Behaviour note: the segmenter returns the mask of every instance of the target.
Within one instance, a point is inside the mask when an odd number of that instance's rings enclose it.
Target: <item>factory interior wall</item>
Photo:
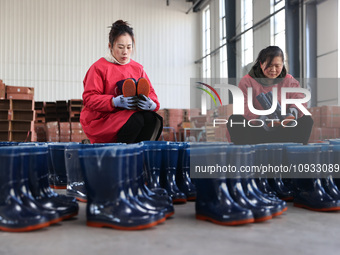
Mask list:
[[[136,41],[136,50],[132,58],[143,65],[158,95],[162,108],[188,108],[190,78],[196,77],[199,73],[194,61],[198,57],[197,52],[199,38],[198,14],[193,12],[185,14],[192,4],[181,0],[172,0],[167,7],[166,1],[152,0],[127,0],[123,1],[115,0],[75,0],[71,1],[65,0],[52,1],[38,0],[15,1],[11,0],[1,0],[0,5],[0,78],[7,85],[35,87],[35,101],[49,101],[75,99],[81,99],[83,88],[83,80],[88,69],[95,61],[104,56],[108,51],[108,41],[109,27],[115,20],[122,19],[128,21],[134,29]]]

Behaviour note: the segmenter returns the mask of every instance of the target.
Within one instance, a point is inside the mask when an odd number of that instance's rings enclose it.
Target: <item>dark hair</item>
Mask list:
[[[262,64],[267,61],[266,69],[267,68],[271,65],[271,64],[274,58],[279,56],[281,57],[283,62],[284,62],[284,54],[282,50],[277,46],[269,46],[266,48],[261,50],[256,60],[255,65],[256,65],[260,66],[260,62]]]
[[[111,29],[109,35],[109,41],[112,47],[114,43],[118,37],[125,34],[129,34],[130,35],[132,39],[133,45],[135,44],[133,29],[126,21],[120,20],[118,20],[112,24]]]

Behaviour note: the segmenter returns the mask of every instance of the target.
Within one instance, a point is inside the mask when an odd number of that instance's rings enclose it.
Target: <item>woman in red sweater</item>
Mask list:
[[[238,86],[243,91],[245,106],[244,104],[245,115],[233,115],[229,118],[227,126],[232,141],[236,144],[253,144],[264,143],[287,142],[294,142],[306,144],[308,142],[313,124],[313,121],[311,117],[303,114],[299,108],[294,105],[287,105],[287,116],[281,116],[281,111],[277,111],[275,116],[257,116],[250,111],[247,103],[248,99],[248,88],[252,87],[252,100],[254,108],[258,110],[265,109],[260,97],[265,95],[269,102],[274,101],[268,96],[272,93],[273,88],[277,88],[278,110],[281,105],[281,88],[286,87],[291,87],[300,88],[299,82],[288,73],[284,65],[284,55],[281,49],[276,46],[270,46],[260,51],[256,61],[249,73],[242,78]],[[286,93],[287,98],[292,99],[304,98],[306,96],[301,93]],[[293,119],[290,127],[284,127],[289,125],[287,120],[283,122],[283,126],[281,121],[266,121],[266,119],[273,119],[277,117],[280,119]],[[260,119],[257,125],[254,120],[248,126],[248,120]],[[251,127],[256,125],[262,127]],[[303,104],[305,108],[307,104]]]
[[[146,73],[141,65],[130,58],[135,45],[133,30],[126,22],[119,20],[112,25],[109,37],[109,53],[105,58],[101,58],[91,66],[86,75],[84,81],[84,89],[83,96],[84,108],[81,113],[80,120],[85,133],[92,143],[106,143],[119,142],[130,143],[139,142],[145,140],[157,140],[162,130],[162,118],[156,112],[160,106],[157,96]]]

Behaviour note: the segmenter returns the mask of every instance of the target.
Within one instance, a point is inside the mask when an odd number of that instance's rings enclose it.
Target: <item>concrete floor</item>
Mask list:
[[[106,228],[94,228],[86,226],[85,203],[80,203],[80,209],[79,214],[76,218],[62,222],[44,229],[27,233],[12,233],[0,232],[0,255],[7,255],[38,255],[43,254],[54,255],[79,254],[83,255],[88,254],[104,255],[109,254],[136,254],[140,255],[149,254],[174,254],[178,255],[201,254],[273,254],[277,255],[298,254],[306,254],[310,255],[317,254],[339,254],[340,250],[340,212],[326,213],[315,212],[293,207],[291,203],[288,204],[289,208],[284,214],[266,222],[233,227],[220,226],[207,222],[196,220],[194,216],[195,210],[195,202],[175,206],[175,215],[164,223],[148,230],[138,231],[122,231]]]

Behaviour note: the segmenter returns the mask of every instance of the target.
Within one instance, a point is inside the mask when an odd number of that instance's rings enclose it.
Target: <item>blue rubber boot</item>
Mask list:
[[[294,192],[286,186],[281,178],[280,173],[279,174],[275,174],[276,176],[272,178],[268,178],[268,182],[271,187],[280,199],[284,200],[285,201],[293,201],[294,196]],[[267,150],[268,164],[273,167],[278,166],[276,167],[280,167],[283,163],[283,144],[279,143],[274,143],[272,144],[267,144]]]
[[[137,150],[140,151],[142,150],[142,145],[135,144],[131,144],[126,147],[124,153],[125,157],[122,157],[122,164],[124,185],[124,191],[130,204],[140,211],[152,215],[156,219],[157,224],[165,221],[166,217],[165,218],[166,211],[164,208],[160,209],[151,204],[147,199],[143,199],[143,196],[138,196],[135,184],[136,184],[136,174],[137,162],[136,158],[137,154]]]
[[[242,207],[232,199],[229,193],[226,183],[226,179],[196,179],[197,196],[196,201],[195,207],[196,213],[196,218],[200,220],[206,220],[215,223],[215,224],[232,226],[235,225],[240,225],[254,222],[254,219],[252,211],[248,209]]]
[[[200,220],[204,220],[212,222],[216,224],[229,226],[246,224],[254,222],[254,217],[252,211],[242,207],[234,201],[229,193],[226,181],[226,177],[223,173],[217,178],[199,178],[195,178],[195,183],[197,194],[195,206],[196,214],[196,218]],[[224,148],[218,147],[190,147],[190,159],[192,164],[196,166],[209,166],[214,163],[219,164],[226,161],[226,153]]]
[[[334,200],[340,200],[340,191],[337,185],[336,185],[332,176],[331,176],[327,178],[322,178],[321,181],[321,185],[324,189],[327,194],[331,196]]]
[[[284,201],[275,196],[271,196],[259,190],[257,186],[256,181],[256,180],[251,178],[246,181],[248,182],[243,182],[242,185],[247,185],[248,187],[244,189],[252,190],[252,191],[260,200],[264,201],[264,202],[274,206],[274,207],[278,207],[277,211],[279,211],[277,213],[273,213],[272,216],[274,217],[279,215],[286,211],[287,211],[287,203]]]
[[[132,96],[136,96],[136,80],[133,78],[129,78],[127,79],[121,80],[116,83],[117,88],[119,93],[117,94],[122,94],[126,97]]]
[[[25,232],[40,229],[50,225],[49,220],[35,210],[32,210],[24,205],[21,200],[15,197],[15,189],[18,184],[18,180],[16,179],[16,173],[14,173],[14,169],[18,169],[14,162],[19,161],[18,153],[16,152],[14,147],[6,146],[0,147],[0,162],[1,160],[0,169],[0,230],[10,232]]]
[[[309,210],[318,211],[336,211],[340,210],[340,201],[334,199],[328,194],[326,192],[322,186],[321,179],[313,177],[307,178],[304,176],[296,176],[300,178],[294,179],[294,183],[296,191],[296,195],[294,198],[294,206],[304,208]],[[320,160],[321,150],[319,146],[287,146],[287,151],[288,163],[295,165],[306,165],[319,164]]]
[[[176,182],[179,189],[181,191],[186,195],[188,201],[195,201],[196,197],[196,188],[194,184],[192,182],[190,176],[190,160],[189,149],[186,148],[190,147],[188,143],[179,143],[178,165],[177,167],[176,178]]]
[[[275,217],[280,215],[287,210],[287,206],[285,201],[279,201],[272,198],[271,197],[267,198],[262,196],[254,189],[250,179],[241,179],[240,182],[242,186],[242,190],[239,187],[241,194],[240,192],[241,196],[243,196],[242,192],[243,191],[245,197],[254,205],[260,208],[265,208],[269,210],[271,217]],[[237,183],[233,185],[239,185]]]
[[[53,210],[57,211],[60,216],[62,220],[68,219],[78,215],[79,208],[78,204],[74,198],[59,194],[55,192],[50,188],[48,180],[48,148],[42,153],[32,154],[29,158],[29,162],[28,183],[30,195],[40,204],[45,208],[49,210]]]
[[[123,230],[139,230],[153,227],[159,223],[159,215],[149,213],[144,210],[141,210],[134,205],[130,203],[130,196],[126,192],[127,188],[126,171],[126,146],[114,146],[80,150],[79,155],[81,164],[84,174],[88,200],[86,209],[87,225],[94,227],[108,227]]]
[[[275,196],[261,192],[258,188],[254,178],[252,178],[252,174],[248,175],[245,173],[241,173],[241,177],[244,177],[240,181],[245,195],[248,199],[250,201],[255,203],[261,207],[268,209],[273,217],[280,215],[287,210],[287,206],[286,202],[282,200]],[[255,164],[258,164],[257,160],[259,160],[258,155],[255,149],[265,146],[268,150],[268,146],[277,146],[272,144],[267,145],[261,144],[263,145],[251,146],[236,146],[228,147],[229,153],[229,162],[233,165],[243,166],[247,166],[251,167]],[[267,155],[267,149],[265,154],[261,156],[263,161],[261,162],[269,162]],[[235,160],[239,158],[240,160]],[[240,149],[237,148],[240,147]]]
[[[196,176],[194,180],[197,192],[196,202],[195,206],[196,210],[196,218],[200,220],[206,220],[216,224],[229,226],[240,225],[254,222],[254,217],[252,211],[242,207],[231,198],[226,182],[226,173],[221,173],[218,175],[212,177],[208,174],[204,172]],[[223,165],[227,162],[226,155],[226,150],[224,146],[215,146],[195,145],[188,148],[190,151],[190,163],[194,166],[211,166],[215,164]]]
[[[77,201],[83,202],[87,202],[85,183],[83,173],[80,164],[79,155],[78,150],[83,149],[89,148],[93,148],[94,146],[90,144],[71,144],[66,146],[64,152],[66,173],[67,175],[67,185],[66,194],[69,196],[75,197]]]
[[[145,144],[146,143],[142,142],[143,148],[142,153],[138,154],[137,157],[137,170],[138,182],[140,183],[139,187],[141,188],[141,192],[152,199],[157,201],[163,206],[168,207],[168,209],[174,208],[173,207],[173,205],[171,197],[167,194],[166,190],[162,188],[156,189],[156,192],[151,191],[146,184],[147,182],[147,176],[148,174],[145,165],[144,158],[144,154]],[[174,214],[173,213],[165,215],[167,218]]]
[[[147,187],[149,188],[151,192],[158,194],[159,196],[163,196],[168,199],[169,195],[165,189],[161,187],[160,180],[161,171],[162,157],[162,152],[166,147],[166,142],[154,141],[143,141],[143,152],[145,172],[145,178],[147,183]]]
[[[254,145],[255,152],[254,157],[254,162],[256,166],[262,166],[260,165],[267,166],[268,164],[268,156],[267,152],[268,152],[267,144],[258,144]],[[261,177],[255,179],[256,185],[259,190],[263,193],[273,198],[277,198],[277,194],[276,193],[269,184],[266,174],[261,174]]]
[[[141,205],[149,210],[155,210],[153,211],[163,212],[166,219],[174,214],[174,209],[173,204],[164,199],[158,199],[154,197],[148,195],[144,188],[143,189],[144,184],[143,177],[143,156],[142,145],[134,149],[134,150],[129,158],[129,173],[130,185],[132,193],[134,198],[141,203]]]
[[[50,143],[49,145],[48,143],[50,158],[51,156],[52,172],[54,175],[54,183],[53,188],[56,189],[66,189],[67,187],[67,176],[65,162],[65,153],[64,155],[65,146],[69,143]]]
[[[322,143],[317,145],[321,146],[321,165],[328,166],[337,164],[340,163],[333,160],[339,160],[340,146],[335,145],[331,145],[327,143]],[[331,173],[327,176],[322,178],[321,180],[322,186],[325,190],[327,194],[329,194],[332,198],[336,200],[340,200],[340,190],[333,177]]]
[[[15,190],[16,197],[28,208],[43,216],[47,219],[50,224],[56,223],[62,220],[61,215],[55,209],[51,208],[46,208],[34,199],[30,191],[29,184],[29,173],[31,165],[31,157],[41,154],[47,154],[47,146],[21,146],[18,150],[20,158],[14,162],[14,173],[15,177],[18,181]]]
[[[50,150],[48,150],[48,180],[50,188],[54,189],[55,187],[55,182],[56,176],[52,162]]]
[[[181,191],[179,189],[176,182],[176,176],[178,160],[178,144],[173,142],[168,142],[165,147],[162,151],[162,160],[160,180],[161,185],[167,192],[172,199],[173,203],[186,203],[187,199],[186,195]]]
[[[330,139],[330,143],[333,147],[333,153],[331,158],[331,162],[333,165],[334,167],[334,164],[340,165],[340,139]],[[338,175],[337,178],[332,178],[335,185],[340,188],[340,179]]]
[[[138,192],[139,194],[143,194],[144,196],[153,200],[156,201],[157,205],[166,208],[166,218],[168,218],[174,214],[174,208],[171,197],[170,197],[164,189],[160,189],[161,192],[158,194],[150,190],[145,183],[146,177],[145,179],[146,174],[144,162],[144,152],[142,149],[141,153],[137,153],[137,174]],[[142,142],[143,147],[144,149],[144,145]]]
[[[292,146],[297,146],[304,145],[301,143],[293,143],[290,142],[286,143],[281,143],[283,144],[283,148],[282,163],[284,167],[290,167],[290,164],[288,163],[287,148],[287,147]],[[282,180],[284,184],[287,188],[293,192],[293,197],[295,197],[296,193],[294,182],[294,178],[283,178]]]
[[[243,207],[251,210],[253,214],[255,222],[260,222],[268,220],[272,218],[273,211],[273,206],[265,203],[257,197],[247,185],[243,186],[241,182],[245,180],[247,181],[249,177],[241,173],[233,178],[228,178],[226,182],[228,187],[229,192],[234,201]],[[241,166],[249,166],[253,165],[253,157],[254,151],[252,146],[231,146],[227,147],[226,146],[227,158],[226,162],[240,171]]]

